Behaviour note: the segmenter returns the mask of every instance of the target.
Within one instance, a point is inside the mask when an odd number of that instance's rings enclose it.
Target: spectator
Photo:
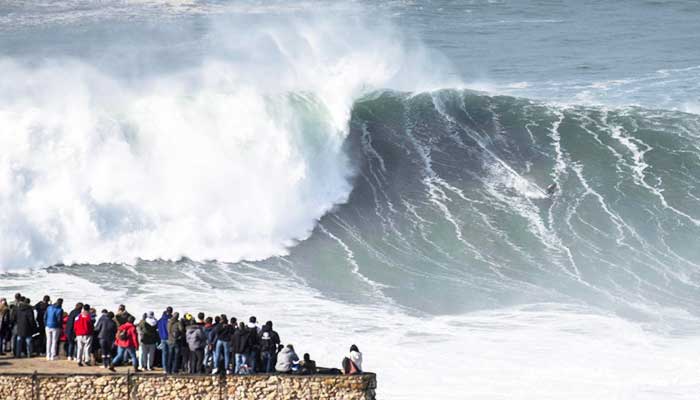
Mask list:
[[[181,337],[177,344],[180,352],[180,371],[186,373],[189,371],[190,364],[191,358],[191,354],[186,338],[186,331],[188,326],[194,323],[194,320],[191,314],[185,312],[184,316],[180,320],[180,326],[182,333]]]
[[[205,348],[204,361],[204,368],[207,373],[214,368],[213,363],[213,356],[215,345],[214,330],[216,326],[220,320],[218,315],[214,321],[210,316],[205,319],[204,331],[207,339],[207,344]],[[216,324],[213,322],[216,321]]]
[[[7,339],[10,335],[10,312],[9,307],[5,298],[0,298],[0,355],[5,355],[5,344]]]
[[[344,373],[349,375],[362,373],[362,354],[359,350],[357,346],[353,344],[350,348],[350,352],[348,356],[344,358],[342,364]]]
[[[262,364],[261,368],[263,372],[268,373],[274,372],[276,353],[277,355],[277,349],[280,343],[279,336],[272,329],[272,322],[267,322],[263,327],[259,338]]]
[[[260,355],[260,336],[261,328],[257,324],[257,320],[255,316],[251,316],[249,319],[249,324],[247,328],[250,330],[250,351],[247,356],[247,361],[246,363],[249,368],[249,372],[257,372],[257,367],[259,366],[258,359]]]
[[[235,364],[234,374],[247,374],[249,371],[248,359],[252,350],[253,343],[252,338],[255,332],[251,329],[248,329],[243,322],[240,322],[239,327],[233,335],[232,342],[232,350],[234,354]]]
[[[168,373],[175,374],[179,372],[180,344],[184,336],[184,332],[181,324],[179,320],[179,312],[174,312],[172,316],[168,321],[168,332],[169,362]]]
[[[93,330],[93,333],[90,348],[91,364],[97,366],[98,355],[100,352],[100,345],[98,335],[99,334]],[[90,310],[90,316],[93,323],[93,327],[97,320],[97,311],[93,306]],[[103,308],[102,313],[107,312]]]
[[[158,332],[157,327],[158,321],[154,318],[154,314],[151,310],[148,314],[144,314],[144,319],[139,324],[138,328],[141,347],[141,355],[140,368],[152,372],[153,368],[156,346],[158,339]]]
[[[58,345],[61,334],[63,315],[63,308],[62,310],[63,299],[59,298],[56,303],[48,306],[45,312],[44,321],[47,342],[46,345],[46,359],[50,361],[55,360],[58,355]]]
[[[120,304],[122,305],[119,305],[117,313],[115,314],[115,318],[118,326],[120,326],[127,322],[129,317],[132,317],[132,315],[126,311],[126,308],[124,304]]]
[[[75,357],[75,342],[76,336],[74,330],[74,323],[82,311],[83,303],[80,302],[75,305],[75,307],[68,315],[68,317],[65,330],[66,334],[67,352],[67,359],[72,361]]]
[[[10,329],[11,345],[13,354],[17,354],[17,346],[16,337],[17,327],[15,323],[16,317],[15,315],[20,306],[23,302],[23,296],[19,292],[14,295],[14,300],[9,304],[10,314]]]
[[[78,366],[90,365],[90,352],[94,330],[94,322],[90,313],[90,306],[86,304],[74,323],[74,331],[77,343],[77,356]]]
[[[68,359],[69,350],[68,349],[68,340],[66,334],[66,330],[68,319],[68,313],[64,311],[63,313],[61,334],[59,339],[63,344],[64,351],[67,359]]]
[[[136,354],[136,349],[138,349],[138,339],[136,329],[134,325],[135,319],[133,316],[129,316],[124,324],[118,327],[116,335],[115,343],[118,349],[117,354],[110,366],[110,371],[115,371],[114,366],[120,364],[124,359],[127,353],[130,355],[133,367],[136,372],[139,372],[138,365],[138,360]]]
[[[25,345],[26,354],[28,358],[32,356],[32,336],[37,331],[37,327],[33,308],[31,307],[29,298],[18,303],[14,316],[14,323],[16,327],[15,352],[15,357],[21,357],[23,344]]]
[[[172,307],[167,307],[158,321],[157,327],[160,341],[159,348],[162,353],[162,366],[165,373],[170,373],[169,364],[169,353],[168,334],[168,330],[167,328],[169,319],[171,318],[172,312]]]
[[[204,354],[204,349],[207,343],[206,335],[204,331],[204,323],[198,323],[187,326],[186,331],[186,339],[191,356],[190,360],[189,369],[189,374],[198,374],[202,373]]]
[[[276,371],[282,373],[291,373],[294,364],[300,360],[294,350],[293,345],[289,344],[281,350],[278,355],[278,360],[276,366]]]
[[[254,329],[257,334],[260,334],[261,330],[261,326],[260,328],[257,323],[257,319],[255,316],[251,316],[249,319],[249,321],[248,328],[253,329]]]
[[[299,374],[304,375],[309,375],[316,374],[317,372],[316,362],[309,357],[311,356],[307,353],[304,353],[303,359],[300,363]]]
[[[230,326],[227,319],[224,315],[220,321],[220,322],[214,329],[214,334],[213,332],[215,347],[213,365],[212,375],[218,374],[219,368],[219,363],[222,356],[224,360],[223,370],[225,373],[229,373],[230,356],[231,352],[231,341],[233,337],[233,329],[231,325]]]
[[[45,295],[42,301],[38,302],[34,307],[36,314],[36,318],[38,329],[39,334],[38,341],[38,352],[41,354],[47,353],[46,350],[46,345],[47,335],[46,337],[45,315],[46,311],[50,304],[50,296]]]
[[[117,325],[114,319],[115,317],[114,312],[103,312],[95,327],[101,351],[102,361],[102,368],[110,368],[111,362],[113,345],[116,341]]]

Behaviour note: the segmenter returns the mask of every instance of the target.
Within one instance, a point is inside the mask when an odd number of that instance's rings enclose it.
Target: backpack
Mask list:
[[[120,341],[127,341],[129,337],[128,333],[127,333],[126,329],[123,329],[118,332],[117,337]]]

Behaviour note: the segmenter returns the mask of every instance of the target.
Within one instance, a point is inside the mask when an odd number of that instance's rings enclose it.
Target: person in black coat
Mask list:
[[[257,335],[256,331],[247,328],[242,321],[232,338],[232,351],[235,356],[235,368],[234,373],[239,374],[247,372],[248,362],[248,357],[252,350],[253,341],[252,340],[252,335]],[[243,365],[246,365],[246,369],[242,370]]]
[[[77,303],[74,309],[69,313],[68,318],[66,325],[65,332],[67,343],[67,360],[73,360],[75,356],[75,344],[76,336],[74,330],[74,325],[75,319],[79,316],[82,311],[83,303]]]
[[[219,369],[219,361],[222,357],[224,361],[223,372],[228,371],[230,360],[230,353],[231,355],[230,346],[234,330],[232,325],[229,325],[229,322],[225,316],[222,316],[219,323],[214,326],[211,335],[211,341],[215,344],[214,353],[212,374],[214,375],[218,373]]]
[[[102,356],[103,368],[107,368],[112,364],[110,364],[112,356],[113,345],[116,338],[117,329],[117,324],[114,320],[115,316],[113,312],[103,312],[96,325],[95,326],[95,332],[99,341]]]
[[[261,370],[262,372],[269,373],[274,372],[276,363],[277,349],[281,342],[279,336],[276,331],[273,330],[273,325],[271,321],[268,321],[263,327],[259,337],[259,341],[262,361]]]
[[[26,342],[26,351],[27,357],[31,357],[32,353],[32,337],[37,331],[37,324],[34,315],[34,311],[30,304],[29,299],[25,299],[25,301],[18,304],[14,314],[14,323],[16,327],[15,357],[19,358],[22,353],[22,344]]]
[[[50,304],[50,297],[47,295],[45,295],[42,301],[38,302],[34,307],[36,311],[36,319],[38,327],[39,338],[38,345],[38,349],[37,349],[40,354],[44,354],[46,351],[46,333],[44,321],[45,314],[47,309]]]

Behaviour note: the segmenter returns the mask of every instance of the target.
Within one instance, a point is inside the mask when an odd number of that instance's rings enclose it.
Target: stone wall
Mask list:
[[[59,375],[39,374],[0,374],[0,400],[54,400],[77,399],[102,400],[145,400],[157,399],[180,400],[289,400],[302,399],[325,400],[375,400],[376,378],[374,374],[343,376],[315,375],[311,376],[271,375],[266,374],[243,376],[208,376],[137,374],[90,375],[74,374]]]

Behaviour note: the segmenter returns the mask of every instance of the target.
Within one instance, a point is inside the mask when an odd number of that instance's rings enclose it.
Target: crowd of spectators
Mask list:
[[[276,373],[293,374],[342,373],[351,374],[362,373],[362,354],[354,344],[342,362],[342,369],[318,368],[308,353],[299,358],[292,344],[283,344],[271,320],[261,325],[253,315],[245,322],[224,314],[209,316],[202,312],[195,315],[186,312],[181,315],[168,306],[157,319],[153,311],[143,313],[138,319],[120,304],[115,313],[104,308],[99,312],[88,304],[79,301],[70,311],[64,311],[62,298],[52,302],[48,295],[32,307],[30,299],[17,293],[11,303],[0,297],[0,356],[10,351],[15,358],[43,356],[50,362],[62,358],[76,362],[78,367],[97,366],[111,370],[125,362],[130,362],[135,371],[160,369],[167,374],[235,374]]]

